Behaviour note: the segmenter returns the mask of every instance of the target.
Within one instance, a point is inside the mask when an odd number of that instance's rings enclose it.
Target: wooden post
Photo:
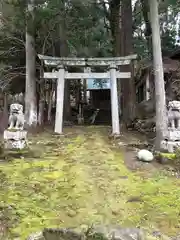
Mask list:
[[[172,130],[175,130],[175,120],[173,118],[171,121],[171,126]]]
[[[150,75],[149,77],[149,71],[146,77],[146,100],[147,102],[150,98],[150,91],[149,93],[150,86],[149,79]]]
[[[65,76],[65,70],[63,66],[60,66],[58,74],[57,87],[57,94],[56,105],[56,109],[55,126],[55,132],[61,134],[63,133],[63,114],[64,98],[64,94]]]
[[[87,103],[87,97],[88,99],[87,92],[87,83],[88,79],[86,78],[87,79],[83,79],[83,102],[86,103]],[[84,73],[91,73],[91,68],[89,67],[85,67],[84,69]]]
[[[120,135],[119,117],[119,112],[118,99],[117,86],[116,69],[116,64],[115,66],[114,64],[110,66],[110,74],[111,90],[111,107],[112,123],[112,134],[115,135]]]

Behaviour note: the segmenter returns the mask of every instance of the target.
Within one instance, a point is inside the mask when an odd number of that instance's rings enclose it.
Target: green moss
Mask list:
[[[150,179],[145,179],[136,173],[130,172],[124,165],[122,153],[111,149],[100,131],[94,131],[93,129],[75,136],[73,132],[73,134],[67,138],[62,138],[46,133],[32,137],[30,147],[35,150],[43,153],[37,158],[27,156],[23,159],[16,158],[12,161],[0,165],[0,199],[1,207],[10,209],[8,213],[10,225],[9,231],[12,237],[20,235],[20,239],[24,239],[31,233],[40,230],[44,227],[68,227],[86,225],[90,225],[94,223],[113,224],[121,224],[125,226],[143,226],[150,230],[153,225],[165,234],[173,235],[177,232],[180,225],[179,215],[180,211],[180,191],[179,189],[180,179],[170,178],[157,171]],[[134,198],[139,200],[129,201]]]
[[[21,131],[25,131],[22,129],[12,128],[7,130],[10,132],[14,132]]]
[[[167,159],[172,160],[176,158],[176,154],[174,153],[161,153],[159,154],[163,157],[166,157]]]

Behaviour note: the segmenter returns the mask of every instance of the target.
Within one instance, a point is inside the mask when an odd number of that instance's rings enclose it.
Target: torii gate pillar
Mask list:
[[[120,131],[119,114],[119,109],[118,98],[117,85],[116,68],[118,68],[114,64],[110,66],[110,77],[111,95],[111,108],[112,126],[112,134],[115,135],[120,135]]]
[[[59,66],[58,76],[57,83],[57,91],[56,108],[55,126],[55,133],[62,134],[63,132],[63,118],[64,100],[64,95],[65,77],[65,70],[63,66]]]

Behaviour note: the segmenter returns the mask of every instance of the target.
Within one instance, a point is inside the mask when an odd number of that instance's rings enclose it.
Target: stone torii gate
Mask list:
[[[40,60],[42,60],[46,66],[58,69],[58,71],[50,72],[44,72],[44,79],[57,79],[57,92],[56,107],[55,128],[55,132],[59,134],[63,134],[63,116],[64,96],[64,92],[65,80],[82,79],[87,79],[91,78],[98,79],[110,79],[111,93],[111,104],[112,126],[112,135],[120,135],[119,113],[117,85],[117,79],[123,79],[132,77],[130,72],[121,72],[118,70],[120,66],[125,65],[130,65],[131,61],[136,59],[138,55],[132,55],[124,57],[106,58],[63,58],[46,56],[42,55],[38,55]],[[69,66],[80,67],[84,67],[84,73],[70,73],[65,69]],[[96,66],[103,67],[108,67],[108,72],[101,73],[93,72],[88,71],[87,68],[94,67],[98,67]]]

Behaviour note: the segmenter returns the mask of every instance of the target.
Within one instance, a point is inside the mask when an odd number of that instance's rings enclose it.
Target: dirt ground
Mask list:
[[[29,148],[32,155],[27,153],[26,154],[0,164],[0,195],[1,221],[1,229],[4,225],[4,239],[15,239],[16,236],[24,240],[30,233],[38,231],[45,227],[76,227],[83,228],[92,224],[100,223],[103,224],[118,224],[124,226],[142,227],[152,234],[171,237],[177,235],[180,231],[180,179],[174,176],[168,175],[165,167],[157,163],[147,164],[136,161],[136,151],[128,146],[134,143],[144,142],[144,139],[139,140],[136,134],[128,133],[124,133],[120,139],[112,140],[108,138],[110,128],[101,126],[94,127],[78,127],[66,128],[64,136],[55,135],[52,131],[45,131],[42,133],[29,135]]]

